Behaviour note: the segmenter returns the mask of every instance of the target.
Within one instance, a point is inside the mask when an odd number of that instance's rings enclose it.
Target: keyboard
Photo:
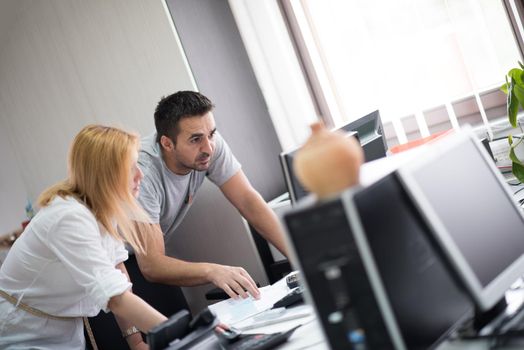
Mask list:
[[[300,325],[288,330],[288,331],[270,334],[258,334],[246,335],[239,340],[231,344],[229,344],[224,347],[228,350],[267,350],[272,349],[283,343],[287,341],[292,334]]]

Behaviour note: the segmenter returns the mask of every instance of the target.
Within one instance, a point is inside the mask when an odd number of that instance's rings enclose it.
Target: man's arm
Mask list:
[[[279,219],[257,191],[252,186],[241,169],[236,174],[223,184],[220,188],[223,193],[230,202],[238,209],[241,214],[264,238],[270,242],[283,254],[288,257],[285,243],[284,234]]]
[[[145,237],[145,244],[146,254],[137,254],[137,259],[141,272],[148,281],[181,286],[193,286],[211,283],[222,289],[232,298],[238,298],[238,294],[244,298],[248,296],[245,290],[251,294],[254,298],[259,298],[259,292],[254,281],[251,277],[243,268],[209,263],[200,263],[188,262],[178,259],[166,256],[164,242],[164,238],[159,225],[155,224],[156,229]]]

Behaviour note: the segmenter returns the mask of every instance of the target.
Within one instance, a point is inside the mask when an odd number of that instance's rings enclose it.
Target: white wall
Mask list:
[[[89,123],[100,123],[121,126],[145,134],[154,131],[153,112],[160,97],[184,89],[197,89],[182,49],[162,0],[50,0],[44,1],[18,0],[16,9],[13,1],[9,3],[13,22],[5,36],[0,32],[0,234],[18,227],[25,216],[24,207],[27,196],[34,200],[43,189],[66,176],[66,159],[68,146],[79,129]],[[198,193],[198,200],[176,238],[169,242],[172,251],[178,250],[181,257],[194,261],[207,261],[243,266],[261,283],[265,283],[265,277],[256,252],[237,211],[231,207],[226,215],[214,216],[214,210],[220,201],[226,201],[216,188],[207,183]],[[185,288],[184,293],[193,311],[198,311],[206,302],[202,293],[211,286],[196,288]],[[210,217],[211,225],[204,227],[198,222],[203,216]],[[221,221],[227,222],[226,229],[217,231]],[[7,8],[0,2],[0,13]]]
[[[13,154],[13,150],[8,140],[8,134],[4,128],[0,126],[0,217],[0,235],[6,234],[20,227],[21,223],[25,218],[25,213],[24,209],[26,202],[26,192],[16,160]]]
[[[14,153],[18,170],[2,150],[0,181],[1,185],[18,183],[7,192],[2,191],[0,198],[0,209],[14,204],[19,207],[19,198],[25,204],[26,195],[33,199],[47,186],[65,177],[67,149],[72,138],[81,127],[89,123],[100,123],[121,126],[144,134],[154,130],[153,112],[159,97],[180,89],[194,89],[194,83],[181,49],[168,20],[161,1],[122,0],[66,1],[42,1],[20,0],[21,10],[10,29],[0,52],[0,127],[3,132],[2,145],[7,144]],[[0,211],[0,223],[13,214],[9,211]],[[10,164],[11,171],[4,167],[4,161]],[[20,178],[26,190],[20,187]],[[12,210],[23,210],[23,206]]]

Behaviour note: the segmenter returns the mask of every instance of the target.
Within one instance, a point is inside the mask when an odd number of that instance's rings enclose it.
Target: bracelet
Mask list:
[[[140,330],[134,326],[133,326],[122,332],[123,339],[124,338],[128,338],[127,337],[137,333],[140,333]]]

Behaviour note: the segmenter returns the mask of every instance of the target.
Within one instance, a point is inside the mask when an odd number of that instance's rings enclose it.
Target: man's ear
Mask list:
[[[173,150],[175,145],[174,144],[172,140],[168,137],[164,135],[160,137],[160,144],[162,148],[166,151],[171,151]]]

